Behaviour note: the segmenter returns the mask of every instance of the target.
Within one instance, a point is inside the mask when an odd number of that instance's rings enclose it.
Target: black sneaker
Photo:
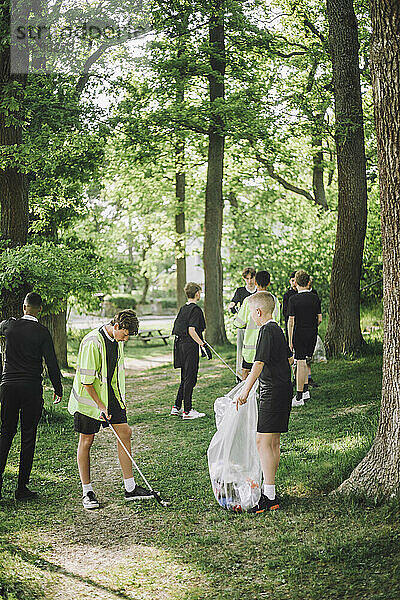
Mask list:
[[[144,488],[140,486],[136,485],[133,491],[129,492],[125,490],[125,500],[127,501],[140,500],[144,500],[153,499],[154,497],[153,493],[151,491]]]
[[[34,499],[38,497],[38,493],[31,490],[28,487],[24,486],[20,487],[15,490],[15,498],[18,500],[27,500]]]
[[[279,509],[279,503],[277,499],[271,500],[267,498],[268,497],[263,494],[262,493],[258,504],[247,512],[255,514],[260,514],[265,512]]]
[[[83,496],[82,503],[84,508],[90,510],[99,508],[100,505],[93,491],[91,490],[86,493],[88,494]]]

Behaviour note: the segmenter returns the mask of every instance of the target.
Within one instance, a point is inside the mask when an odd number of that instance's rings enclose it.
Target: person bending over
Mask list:
[[[75,431],[79,432],[79,440],[77,452],[77,461],[83,492],[83,507],[87,509],[100,508],[92,486],[90,470],[90,452],[96,433],[103,427],[109,426],[101,415],[105,414],[128,451],[131,452],[131,429],[127,423],[125,396],[124,342],[128,341],[130,336],[137,334],[139,324],[134,310],[127,309],[117,313],[110,322],[88,333],[81,342],[78,355],[76,372],[68,406],[69,413],[74,416]],[[151,492],[136,484],[133,474],[132,463],[118,441],[118,456],[123,475],[126,501],[149,499],[153,497]]]

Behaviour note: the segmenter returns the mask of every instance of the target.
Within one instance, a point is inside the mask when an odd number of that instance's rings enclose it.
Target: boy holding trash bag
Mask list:
[[[201,286],[193,282],[187,282],[184,289],[187,299],[187,303],[181,307],[173,325],[172,335],[175,335],[174,350],[174,368],[181,368],[181,381],[175,402],[170,414],[174,416],[181,416],[184,421],[204,417],[206,413],[202,413],[192,408],[192,398],[193,390],[197,382],[199,363],[199,350],[209,361],[212,357],[211,351],[203,339],[203,332],[206,326],[203,311],[197,304],[200,298]]]
[[[291,402],[292,390],[290,365],[293,361],[292,353],[289,348],[281,328],[271,317],[275,306],[274,298],[269,292],[261,291],[248,298],[249,306],[253,320],[260,328],[258,336],[255,358],[252,368],[245,385],[237,400],[237,406],[247,403],[247,397],[255,382],[259,378],[260,403],[259,407],[256,440],[257,448],[260,458],[264,479],[261,497],[258,504],[249,512],[262,513],[268,510],[275,510],[280,507],[275,495],[275,478],[280,458],[280,433],[288,431],[288,425],[291,408]]]

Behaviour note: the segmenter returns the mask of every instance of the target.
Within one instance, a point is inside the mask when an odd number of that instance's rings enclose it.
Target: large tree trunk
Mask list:
[[[324,181],[324,163],[323,148],[322,127],[324,119],[324,114],[320,113],[314,117],[315,125],[315,129],[312,135],[313,161],[313,190],[315,202],[325,210],[329,209],[328,208],[326,197]]]
[[[176,195],[176,209],[175,218],[176,240],[175,244],[176,276],[177,309],[185,303],[186,299],[184,288],[186,281],[186,252],[185,229],[185,166],[184,162],[185,152],[185,146],[183,140],[176,143],[176,181],[175,185]]]
[[[350,354],[359,350],[363,342],[360,326],[360,295],[359,288],[366,224],[367,204],[365,155],[359,65],[358,58],[358,29],[353,7],[353,0],[327,0],[327,8],[329,23],[329,37],[334,79],[336,126],[336,139],[338,174],[338,219],[336,240],[331,279],[329,320],[325,341],[328,355]]]
[[[56,314],[49,315],[40,319],[41,321],[49,330],[53,339],[54,346],[57,359],[60,368],[64,368],[68,366],[67,361],[67,341],[66,318],[66,310]]]
[[[340,486],[339,491],[366,495],[378,500],[384,497],[400,497],[400,292],[400,124],[400,74],[399,70],[400,58],[400,5],[398,0],[372,0],[371,5],[372,27],[373,31],[371,51],[372,80],[374,97],[380,183],[384,289],[383,297],[384,305],[384,332],[382,398],[379,424],[377,434],[371,450],[346,481]]]
[[[224,321],[223,302],[223,276],[221,254],[221,246],[223,215],[223,197],[222,193],[224,150],[224,122],[218,111],[218,105],[224,97],[225,56],[224,31],[224,0],[216,0],[211,3],[211,12],[209,30],[210,54],[210,64],[212,72],[209,76],[210,118],[208,152],[208,162],[206,192],[203,259],[205,272],[205,311],[207,334],[207,339],[212,345],[227,343]]]
[[[14,167],[0,169],[0,235],[2,240],[7,240],[8,246],[16,246],[25,244],[27,239],[29,215],[28,206],[28,190],[25,174]],[[20,103],[21,85],[25,85],[26,75],[12,76],[10,70],[10,48],[9,44],[4,43],[0,52],[0,85],[2,92],[2,101],[5,107],[12,101]],[[22,116],[14,110],[8,115],[4,108],[0,112],[0,146],[16,147],[22,143],[22,125],[17,122]],[[0,310],[2,319],[12,316],[21,316],[23,299],[26,293],[30,291],[26,285],[22,284],[19,288],[11,292],[3,288],[0,292]],[[7,4],[0,10],[1,32],[5,37],[9,24],[9,5]],[[28,58],[27,53],[20,52],[19,57],[22,61]],[[9,123],[10,116],[18,123]]]

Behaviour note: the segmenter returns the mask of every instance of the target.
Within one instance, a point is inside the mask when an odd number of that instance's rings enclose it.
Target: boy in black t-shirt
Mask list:
[[[182,416],[183,421],[203,417],[206,413],[201,413],[192,408],[192,394],[197,381],[199,362],[199,347],[204,356],[211,360],[211,352],[203,339],[203,332],[206,326],[202,309],[197,304],[200,298],[201,285],[190,281],[184,288],[188,301],[179,311],[174,323],[172,334],[176,336],[174,346],[174,368],[181,368],[181,381],[176,400],[170,414],[174,416]],[[182,412],[182,402],[184,406]]]
[[[260,328],[257,343],[255,358],[252,368],[245,385],[237,401],[237,407],[247,402],[248,395],[258,377],[260,388],[260,399],[257,428],[256,441],[262,467],[264,481],[260,501],[250,512],[261,513],[267,510],[275,510],[280,507],[275,495],[275,478],[280,458],[280,433],[288,431],[288,424],[291,408],[291,397],[292,393],[290,365],[293,361],[292,355],[281,328],[272,318],[275,302],[273,296],[268,292],[263,291],[257,293],[248,300],[253,320]]]
[[[294,356],[297,362],[296,375],[296,395],[293,399],[293,406],[303,405],[305,401],[310,398],[307,381],[308,376],[307,365],[307,361],[310,361],[314,352],[317,336],[318,327],[322,320],[321,305],[319,298],[315,293],[310,292],[308,285],[310,277],[303,269],[296,272],[295,279],[298,292],[289,299],[289,319],[288,324],[289,346],[294,352]]]

